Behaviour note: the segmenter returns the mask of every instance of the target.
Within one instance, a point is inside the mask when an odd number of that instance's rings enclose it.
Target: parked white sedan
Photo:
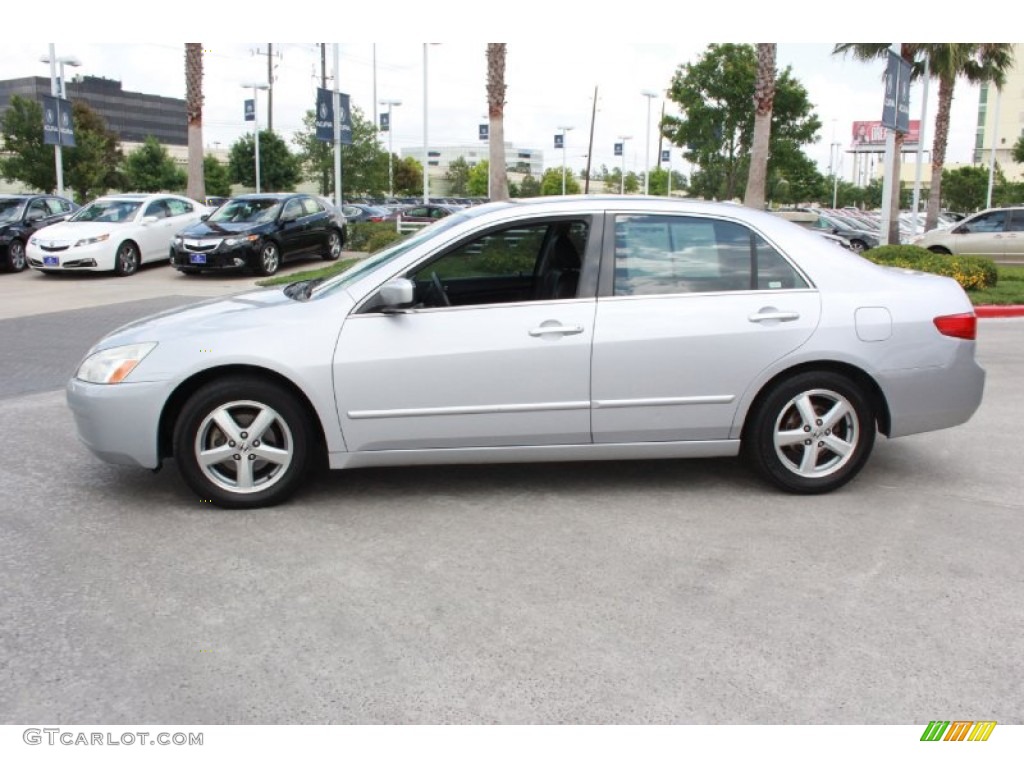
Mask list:
[[[491,204],[457,212],[326,282],[308,281],[176,310],[115,330],[89,351],[68,387],[68,400],[84,444],[106,461],[155,469],[170,456],[199,497],[226,507],[255,507],[280,502],[300,487],[306,468],[324,459],[334,468],[462,462],[466,463],[733,456],[743,450],[759,474],[786,491],[817,494],[838,488],[858,474],[871,452],[877,431],[892,437],[951,427],[969,419],[981,402],[985,374],[975,361],[976,316],[962,288],[949,278],[878,266],[776,216],[740,206],[636,197],[593,196]]]
[[[121,194],[98,198],[81,209],[68,220],[39,230],[29,241],[26,252],[29,267],[44,272],[79,271],[111,271],[122,276],[134,274],[142,263],[169,259],[171,239],[180,231],[198,221],[209,209],[188,198],[165,194]]]

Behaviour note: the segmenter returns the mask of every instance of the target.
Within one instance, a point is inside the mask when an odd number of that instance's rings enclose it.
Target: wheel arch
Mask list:
[[[311,425],[316,439],[315,449],[319,454],[319,459],[325,462],[328,453],[326,436],[323,425],[315,408],[306,393],[290,379],[275,371],[258,366],[239,364],[232,364],[206,369],[196,373],[179,384],[165,402],[159,421],[158,436],[158,457],[160,461],[173,455],[173,437],[175,424],[182,409],[190,397],[203,386],[226,376],[241,375],[255,377],[277,384],[293,395],[304,410]]]
[[[872,376],[862,369],[849,363],[831,360],[805,362],[791,367],[777,373],[761,386],[744,413],[740,440],[745,441],[752,424],[751,415],[755,413],[773,388],[781,381],[799,374],[815,371],[829,372],[845,376],[861,388],[874,410],[878,431],[887,436],[891,429],[891,416],[887,400],[881,388]]]
[[[952,255],[952,251],[948,248],[944,246],[938,245],[935,245],[928,247],[928,250],[933,253],[945,255]]]

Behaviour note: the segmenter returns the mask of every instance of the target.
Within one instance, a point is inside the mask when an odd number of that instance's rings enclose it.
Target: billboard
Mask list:
[[[852,140],[851,149],[855,152],[884,152],[887,130],[879,119],[874,121],[853,121],[852,126]],[[920,120],[909,120],[909,129],[904,138],[904,151],[915,149],[920,140]]]

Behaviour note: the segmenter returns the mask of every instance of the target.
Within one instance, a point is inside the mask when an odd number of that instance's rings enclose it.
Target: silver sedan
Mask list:
[[[969,419],[981,402],[985,374],[975,361],[976,318],[965,292],[949,278],[877,266],[775,216],[734,205],[631,197],[570,197],[486,205],[455,213],[332,279],[258,290],[150,317],[110,333],[89,351],[66,391],[81,439],[96,455],[110,462],[155,469],[172,456],[185,480],[201,498],[228,508],[277,504],[295,493],[312,463],[325,460],[332,468],[421,464],[745,456],[756,471],[779,488],[796,493],[830,492],[853,478],[869,458],[877,432],[894,437],[955,426]]]

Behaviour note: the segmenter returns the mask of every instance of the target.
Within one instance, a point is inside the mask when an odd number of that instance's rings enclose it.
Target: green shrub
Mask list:
[[[364,250],[373,253],[391,244],[408,236],[408,233],[400,233],[396,231],[393,224],[390,227],[378,229],[370,234]],[[372,224],[370,226],[378,226]]]
[[[355,251],[371,251],[370,242],[373,237],[379,233],[391,233],[394,237],[386,240],[380,235],[382,244],[386,244],[401,237],[396,231],[396,222],[365,222],[348,222],[347,227],[347,237],[346,248]]]
[[[951,277],[955,279],[966,291],[994,287],[998,281],[998,274],[994,261],[981,257],[937,254],[919,246],[907,245],[887,245],[865,251],[863,255],[873,262],[887,266],[901,267]]]

